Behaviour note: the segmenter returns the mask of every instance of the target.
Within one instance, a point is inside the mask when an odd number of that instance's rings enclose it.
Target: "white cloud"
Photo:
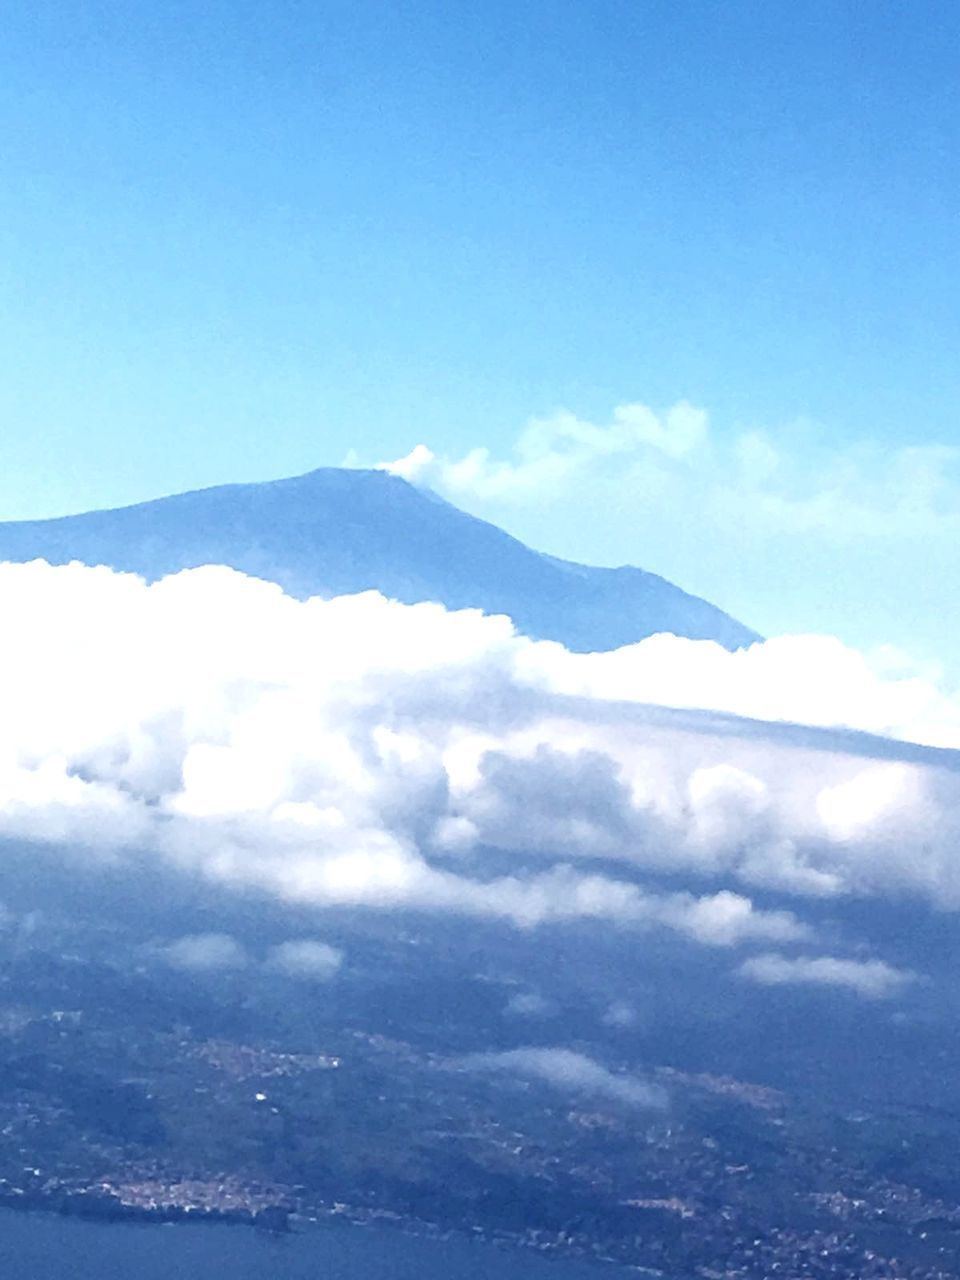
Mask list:
[[[864,647],[893,642],[934,663],[951,664],[954,680],[960,677],[953,655],[960,581],[953,551],[960,536],[960,447],[953,443],[906,447],[885,441],[852,441],[842,433],[799,420],[764,429],[734,423],[708,424],[706,413],[683,402],[662,413],[638,404],[619,405],[605,421],[592,421],[564,410],[525,425],[512,445],[499,453],[480,447],[449,455],[420,445],[403,460],[381,465],[445,496],[473,514],[496,522],[529,544],[554,555],[597,564],[639,564],[724,607],[762,632],[784,633],[812,627],[836,632]]]
[[[911,892],[949,909],[960,906],[960,786],[955,755],[791,726],[729,721],[730,714],[884,732],[908,741],[960,745],[960,706],[925,678],[898,677],[829,639],[794,636],[730,654],[716,646],[660,636],[609,654],[578,654],[516,635],[508,620],[433,605],[403,606],[373,594],[298,603],[273,586],[218,567],[185,572],[152,585],[105,569],[0,564],[0,596],[6,621],[0,639],[0,837],[82,847],[90,857],[156,857],[219,886],[257,889],[289,902],[409,908],[499,919],[525,928],[586,918],[629,928],[665,928],[703,946],[782,945],[809,937],[801,906],[810,897]],[[750,898],[753,888],[775,889],[801,903],[792,910],[759,909]],[[684,893],[655,885],[661,873],[696,886]],[[666,712],[656,706],[703,707],[711,714]]]
[[[887,539],[960,528],[960,448],[953,445],[896,446],[867,441],[839,443],[804,421],[769,430],[745,427],[719,432],[711,430],[707,412],[683,400],[662,412],[635,401],[614,406],[609,423],[594,423],[564,409],[528,422],[520,431],[507,457],[497,458],[485,447],[470,448],[461,458],[439,456],[422,442],[401,458],[378,466],[465,504],[539,504],[603,486],[611,505],[621,511],[638,498],[655,508],[658,518],[669,512],[664,506],[684,496],[683,510],[700,525],[705,519],[728,529],[732,521],[773,532],[812,535],[828,532],[845,538]]]
[[[915,975],[907,971],[897,969],[879,960],[860,961],[829,956],[811,957],[785,957],[772,952],[749,958],[740,967],[740,973],[756,983],[767,986],[794,985],[816,985],[844,988],[866,999],[884,999],[898,994],[915,979]]]
[[[340,950],[315,939],[291,940],[271,947],[263,958],[252,956],[236,939],[226,934],[211,932],[185,935],[164,944],[147,948],[147,954],[177,969],[201,973],[211,973],[259,966],[287,977],[316,982],[325,982],[333,978],[342,966],[344,956]]]
[[[504,1012],[511,1016],[539,1018],[547,1016],[554,1012],[555,1007],[552,1003],[536,992],[517,992],[510,997],[505,1007]]]
[[[207,933],[184,936],[157,950],[157,954],[167,963],[176,968],[188,971],[203,972],[213,972],[244,967],[247,962],[247,956],[241,945],[230,936],[216,933]]]
[[[419,444],[407,455],[393,462],[380,463],[380,468],[416,484],[428,486],[455,499],[477,498],[496,501],[521,502],[564,491],[579,475],[609,460],[646,454],[680,463],[704,447],[708,438],[707,414],[684,401],[659,414],[638,402],[616,406],[610,424],[598,426],[563,410],[549,417],[531,420],[517,439],[512,460],[495,460],[485,447],[474,448],[458,460],[439,458],[425,444]]]
[[[299,939],[281,943],[270,950],[266,962],[269,967],[289,977],[322,982],[327,981],[336,975],[343,963],[343,953],[338,949],[314,939]]]
[[[629,1073],[614,1073],[589,1057],[565,1048],[525,1047],[506,1051],[475,1054],[460,1060],[458,1065],[478,1072],[502,1072],[529,1079],[539,1080],[562,1091],[610,1099],[620,1103],[647,1108],[662,1108],[665,1104],[665,1095],[659,1087]]]
[[[635,1008],[627,1002],[620,1000],[614,1000],[608,1007],[603,1015],[602,1020],[605,1025],[616,1028],[625,1028],[635,1025],[637,1021],[637,1014]]]

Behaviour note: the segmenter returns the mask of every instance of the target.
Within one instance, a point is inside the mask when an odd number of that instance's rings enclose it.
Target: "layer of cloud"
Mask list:
[[[960,745],[960,706],[925,679],[882,671],[835,641],[814,637],[775,640],[732,655],[713,645],[659,636],[613,653],[582,655],[516,635],[508,620],[433,605],[403,606],[374,594],[297,603],[276,587],[219,567],[188,571],[152,585],[104,569],[0,564],[4,625],[0,639],[0,838],[82,847],[91,859],[154,857],[223,887],[252,888],[296,903],[414,909],[498,919],[525,927],[582,919],[666,930],[705,946],[781,946],[809,939],[804,900],[850,894],[918,894],[947,909],[959,906],[960,756],[909,743]],[[791,896],[791,909],[759,909],[751,897],[759,888]],[[861,738],[837,726],[897,736],[902,742]],[[818,732],[791,727],[793,719],[833,729]]]
[[[798,985],[811,985],[844,988],[862,997],[873,1000],[889,998],[899,993],[915,979],[915,975],[907,971],[897,969],[877,959],[863,961],[826,956],[812,957],[787,957],[773,953],[765,953],[746,960],[740,967],[740,973],[752,981],[765,986]]]
[[[506,1051],[475,1054],[460,1060],[458,1065],[466,1069],[481,1072],[500,1072],[531,1080],[539,1080],[564,1092],[612,1100],[620,1103],[647,1108],[660,1108],[665,1105],[665,1095],[659,1087],[631,1074],[612,1072],[590,1057],[566,1048],[524,1047]]]

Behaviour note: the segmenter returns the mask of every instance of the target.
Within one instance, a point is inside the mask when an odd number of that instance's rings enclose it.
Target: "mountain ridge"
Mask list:
[[[218,563],[277,582],[293,597],[330,596],[374,589],[409,604],[434,599],[451,608],[478,607],[488,613],[507,613],[521,631],[539,638],[557,640],[576,651],[609,650],[664,630],[693,639],[710,639],[732,650],[755,642],[760,636],[713,605],[654,573],[629,565],[608,568],[583,565],[533,550],[505,531],[386,471],[323,467],[295,477],[260,482],[217,485],[119,507],[30,521],[0,522],[0,560],[20,562],[41,558],[58,565],[74,560],[140,574],[149,580],[202,564]]]

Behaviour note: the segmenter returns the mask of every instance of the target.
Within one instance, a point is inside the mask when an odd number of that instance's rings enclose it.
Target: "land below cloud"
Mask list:
[[[663,934],[622,936],[591,926],[523,932],[483,923],[337,912],[290,914],[253,897],[216,909],[201,886],[164,875],[145,899],[126,872],[105,868],[65,906],[63,866],[25,854],[8,858],[0,1010],[0,1193],[4,1203],[116,1218],[236,1220],[277,1228],[300,1219],[387,1223],[428,1234],[468,1233],[557,1255],[613,1260],[673,1276],[953,1276],[960,1221],[960,1099],[955,1095],[960,1053],[951,1018],[930,998],[909,1005],[818,988],[772,991],[719,971],[712,960]],[[291,969],[272,960],[292,926],[317,936],[340,963]],[[889,919],[886,926],[909,937],[911,921]]]

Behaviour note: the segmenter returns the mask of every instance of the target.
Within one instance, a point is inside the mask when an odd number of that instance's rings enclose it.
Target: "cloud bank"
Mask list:
[[[81,848],[90,859],[154,859],[219,886],[258,890],[289,902],[465,914],[531,927],[572,920],[601,920],[623,928],[664,929],[699,945],[780,947],[812,940],[803,905],[812,898],[909,894],[950,910],[960,907],[960,872],[954,852],[960,827],[960,754],[910,744],[960,747],[960,706],[924,678],[890,673],[826,637],[787,637],[731,654],[714,645],[660,636],[612,653],[583,655],[517,635],[508,619],[428,605],[403,606],[374,594],[297,602],[272,585],[217,566],[185,572],[148,586],[138,577],[75,565],[58,568],[39,563],[0,566],[4,625],[0,637],[0,839]],[[276,965],[321,977],[335,959],[306,945],[274,957]],[[781,909],[759,908],[752,895],[771,889],[793,901]],[[831,728],[818,732],[793,728],[792,720]],[[837,726],[898,739],[863,739]]]

